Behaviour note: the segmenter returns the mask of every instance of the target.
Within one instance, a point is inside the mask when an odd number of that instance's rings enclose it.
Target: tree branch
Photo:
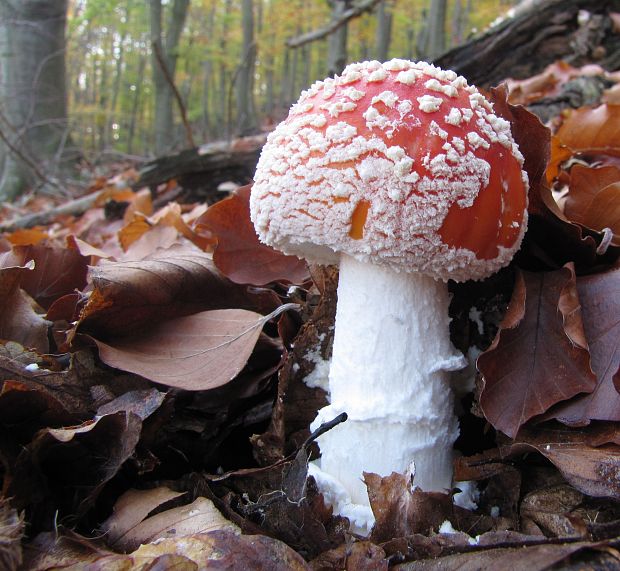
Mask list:
[[[365,0],[347,10],[338,18],[329,22],[326,26],[289,39],[285,42],[288,48],[297,48],[309,43],[323,38],[331,34],[351,20],[362,15],[364,13],[372,10],[381,0]]]

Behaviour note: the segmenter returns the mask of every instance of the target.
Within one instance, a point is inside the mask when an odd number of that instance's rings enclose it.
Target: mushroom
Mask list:
[[[350,518],[355,529],[367,529],[373,520],[362,472],[386,475],[415,468],[414,484],[429,492],[451,489],[453,444],[459,432],[449,380],[450,372],[464,367],[464,357],[450,343],[447,280],[483,279],[508,264],[520,245],[527,223],[527,174],[522,170],[523,158],[512,137],[509,122],[493,114],[493,105],[461,76],[426,63],[394,59],[385,63],[375,61],[351,64],[338,76],[314,83],[291,108],[289,115],[269,136],[258,163],[250,200],[251,217],[260,240],[275,248],[316,263],[340,265],[340,273],[333,350],[329,376],[329,405],[319,411],[314,427],[346,411],[348,420],[319,437],[320,469],[312,472],[337,512]]]

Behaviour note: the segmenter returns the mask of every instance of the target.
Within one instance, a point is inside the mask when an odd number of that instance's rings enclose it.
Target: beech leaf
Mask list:
[[[569,266],[553,272],[535,273],[524,272],[519,274],[508,312],[492,345],[478,360],[478,367],[483,377],[483,385],[480,396],[480,405],[488,421],[497,429],[514,438],[522,425],[533,417],[544,413],[554,405],[583,392],[592,392],[596,384],[596,378],[590,367],[590,360],[580,312],[574,272]]]
[[[82,256],[78,250],[69,248],[62,248],[36,245],[38,246],[17,246],[13,248],[13,255],[16,265],[22,265],[31,260],[35,261],[33,270],[22,275],[20,285],[25,291],[43,307],[47,309],[56,299],[77,289],[81,290],[86,284],[88,258]]]
[[[589,394],[583,395],[554,409],[550,416],[570,425],[586,425],[592,420],[620,421],[620,394],[614,379],[620,374],[620,266],[610,271],[578,278],[577,284],[586,333],[590,349],[592,368],[597,377],[596,388]]]
[[[89,271],[94,289],[80,317],[79,331],[91,334],[100,339],[109,336],[117,337],[120,331],[124,335],[150,327],[157,322],[206,310],[228,308],[256,309],[265,313],[273,310],[280,302],[275,294],[248,292],[246,287],[233,284],[219,273],[209,255],[192,246],[176,245],[139,261],[105,262]]]
[[[48,329],[51,324],[35,311],[35,303],[20,287],[23,280],[34,270],[35,263],[31,260],[21,266],[10,251],[5,254],[0,255],[0,339],[7,341],[14,341],[26,347],[34,349],[42,354],[49,352]]]
[[[295,256],[287,256],[260,242],[250,219],[249,202],[251,187],[248,185],[237,190],[233,195],[213,205],[197,221],[197,226],[207,229],[217,237],[217,244],[213,257],[214,262],[220,271],[235,283],[247,283],[257,285],[263,285],[276,281],[282,281],[294,283],[303,283],[309,276],[306,263]]]
[[[557,136],[563,144],[569,147],[573,152],[577,152],[597,154],[602,153],[616,156],[620,154],[620,105],[603,104],[595,108],[584,107],[576,110],[571,110],[557,132]]]
[[[570,174],[569,189],[564,208],[565,215],[572,221],[594,230],[601,231],[608,228],[614,233],[614,245],[620,245],[620,169],[615,166],[606,166],[593,168],[577,164],[571,168]]]
[[[114,531],[109,538],[114,548],[126,551],[137,549],[141,544],[152,543],[159,539],[172,536],[182,537],[198,533],[203,533],[225,529],[233,531],[238,530],[237,526],[225,518],[217,509],[211,500],[200,497],[190,504],[176,507],[163,511],[149,517],[149,513],[159,506],[181,495],[164,488],[162,493],[158,493],[156,498],[157,489],[141,492],[132,489],[118,500],[124,504],[123,515],[126,521],[121,521],[120,514],[115,513],[103,526]],[[156,501],[150,504],[144,498]]]
[[[547,458],[560,472],[569,483],[580,491],[589,496],[615,498],[620,497],[620,446],[613,443],[618,439],[619,431],[616,425],[603,425],[579,429],[562,427],[552,428],[521,429],[515,441],[476,455],[459,459],[458,466],[459,477],[465,476],[476,479],[484,479],[497,472],[511,459],[535,450]]]
[[[186,390],[205,390],[222,386],[235,378],[247,363],[265,323],[283,312],[297,306],[287,303],[266,316],[246,310],[234,309],[208,311],[167,321],[155,326],[138,338],[115,339],[112,345],[95,339],[101,360],[110,366],[135,373],[155,382]]]

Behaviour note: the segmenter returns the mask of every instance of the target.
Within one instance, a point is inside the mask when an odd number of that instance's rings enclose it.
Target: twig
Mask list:
[[[330,21],[330,23],[323,27],[289,39],[285,42],[288,48],[297,48],[309,43],[323,38],[331,34],[354,18],[360,16],[364,13],[373,9],[381,0],[366,0],[341,13],[340,17],[334,20]]]
[[[186,131],[187,141],[190,147],[194,148],[196,145],[194,141],[192,130],[188,120],[185,106],[183,102],[182,97],[176,86],[164,59],[162,54],[160,44],[156,41],[152,41],[152,48],[158,63],[169,85],[172,90],[178,105],[182,120]]]

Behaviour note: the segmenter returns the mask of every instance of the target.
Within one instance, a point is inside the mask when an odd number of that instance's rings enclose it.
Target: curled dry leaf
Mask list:
[[[466,474],[470,477],[486,477],[493,472],[497,473],[506,462],[529,452],[536,451],[548,459],[560,472],[567,482],[588,496],[617,499],[620,495],[620,446],[615,444],[591,445],[598,439],[604,442],[613,442],[618,436],[618,427],[614,429],[615,439],[608,426],[597,427],[591,426],[586,429],[564,428],[539,428],[534,430],[522,429],[515,441],[477,455],[460,459],[459,471],[461,475]]]
[[[607,166],[594,168],[576,164],[571,168],[567,194],[564,205],[564,214],[572,221],[594,230],[601,231],[607,228],[613,233],[613,245],[620,245],[620,169],[616,166]]]
[[[619,347],[620,331],[620,266],[609,271],[582,277],[577,280],[577,285],[585,331],[589,345],[592,369],[596,373],[597,381],[596,386],[590,394],[583,395],[555,408],[549,416],[557,419],[566,424],[582,426],[589,424],[591,420],[610,421],[620,421],[620,389],[616,381],[620,375],[620,351]]]
[[[205,390],[222,386],[236,377],[246,364],[266,322],[294,306],[290,304],[281,307],[266,316],[240,309],[216,310],[198,313],[190,316],[174,319],[161,323],[139,337],[119,338],[108,344],[95,339],[101,360],[111,366],[140,375],[148,379],[168,386],[189,390]]]
[[[587,158],[620,157],[620,106],[605,103],[595,108],[583,108],[568,111],[562,124],[555,135],[552,150],[551,159],[548,166],[547,179],[550,184],[560,175],[561,167],[572,155],[579,155]]]
[[[569,112],[557,132],[557,136],[563,144],[570,148],[575,153],[581,153],[589,155],[603,154],[617,156],[620,152],[620,106],[604,104],[594,108],[582,108]]]
[[[262,285],[277,281],[282,281],[299,284],[307,280],[309,276],[305,262],[294,256],[287,256],[260,242],[250,219],[249,202],[251,187],[249,185],[240,188],[228,198],[213,205],[196,222],[197,227],[210,231],[217,239],[217,245],[212,258],[220,271],[235,283]]]
[[[52,527],[54,514],[57,509],[62,517],[70,516],[77,521],[87,513],[104,487],[119,471],[124,462],[132,456],[139,440],[142,423],[137,415],[120,412],[93,419],[76,427],[41,430],[31,443],[21,451],[14,465],[8,492],[13,498],[14,505],[19,509],[28,506],[36,510],[31,515],[30,524],[34,530]],[[72,494],[66,495],[67,487],[73,490]]]
[[[478,366],[483,378],[480,400],[480,405],[487,420],[497,429],[514,438],[522,425],[535,416],[543,414],[554,405],[578,394],[592,392],[596,385],[596,378],[590,367],[590,359],[580,311],[574,271],[569,266],[555,272],[537,273],[522,272],[518,274],[515,289],[506,315],[491,347],[478,358]]]
[[[401,537],[405,537],[418,533],[427,535],[433,531],[437,532],[443,522],[448,519],[456,529],[475,535],[485,532],[492,528],[493,522],[491,517],[475,513],[455,505],[450,494],[438,492],[425,492],[417,488],[411,489],[409,478],[403,474],[393,473],[389,476],[383,477],[376,474],[364,473],[364,480],[367,486],[371,508],[376,519],[370,540],[379,543]]]
[[[44,246],[24,246],[14,247],[12,253],[13,265],[23,265],[30,261],[34,262],[32,271],[23,274],[20,280],[20,287],[26,291],[38,304],[47,309],[54,300],[75,290],[81,290],[86,284],[88,258],[82,256],[78,250],[71,248],[63,248]]]
[[[141,544],[152,543],[163,538],[179,540],[187,536],[219,530],[239,531],[237,527],[220,513],[210,499],[200,497],[190,504],[169,509],[150,516],[137,521],[119,533],[111,543],[114,548],[127,552],[137,549]],[[170,500],[174,497],[168,494],[166,499],[159,497],[160,503]],[[158,505],[152,505],[153,510]],[[145,507],[141,502],[140,507]],[[118,527],[116,531],[121,531]]]
[[[102,524],[102,528],[106,535],[107,544],[115,545],[127,533],[142,521],[159,506],[183,495],[183,492],[177,492],[165,487],[158,487],[153,489],[141,490],[131,489],[124,493],[116,502],[113,508],[113,514]]]
[[[506,85],[502,83],[499,87],[490,89],[495,112],[511,123],[511,130],[515,139],[524,158],[524,169],[527,173],[530,187],[529,203],[536,202],[536,197],[531,197],[538,194],[545,175],[545,171],[550,157],[550,130],[542,124],[538,117],[521,106],[511,105],[507,99],[508,94]]]
[[[30,272],[34,271],[34,262],[31,260],[22,265],[17,262],[11,252],[0,255],[0,339],[17,342],[25,347],[31,348],[42,354],[49,352],[48,328],[50,324],[36,310],[36,303],[20,287],[22,282]]]

